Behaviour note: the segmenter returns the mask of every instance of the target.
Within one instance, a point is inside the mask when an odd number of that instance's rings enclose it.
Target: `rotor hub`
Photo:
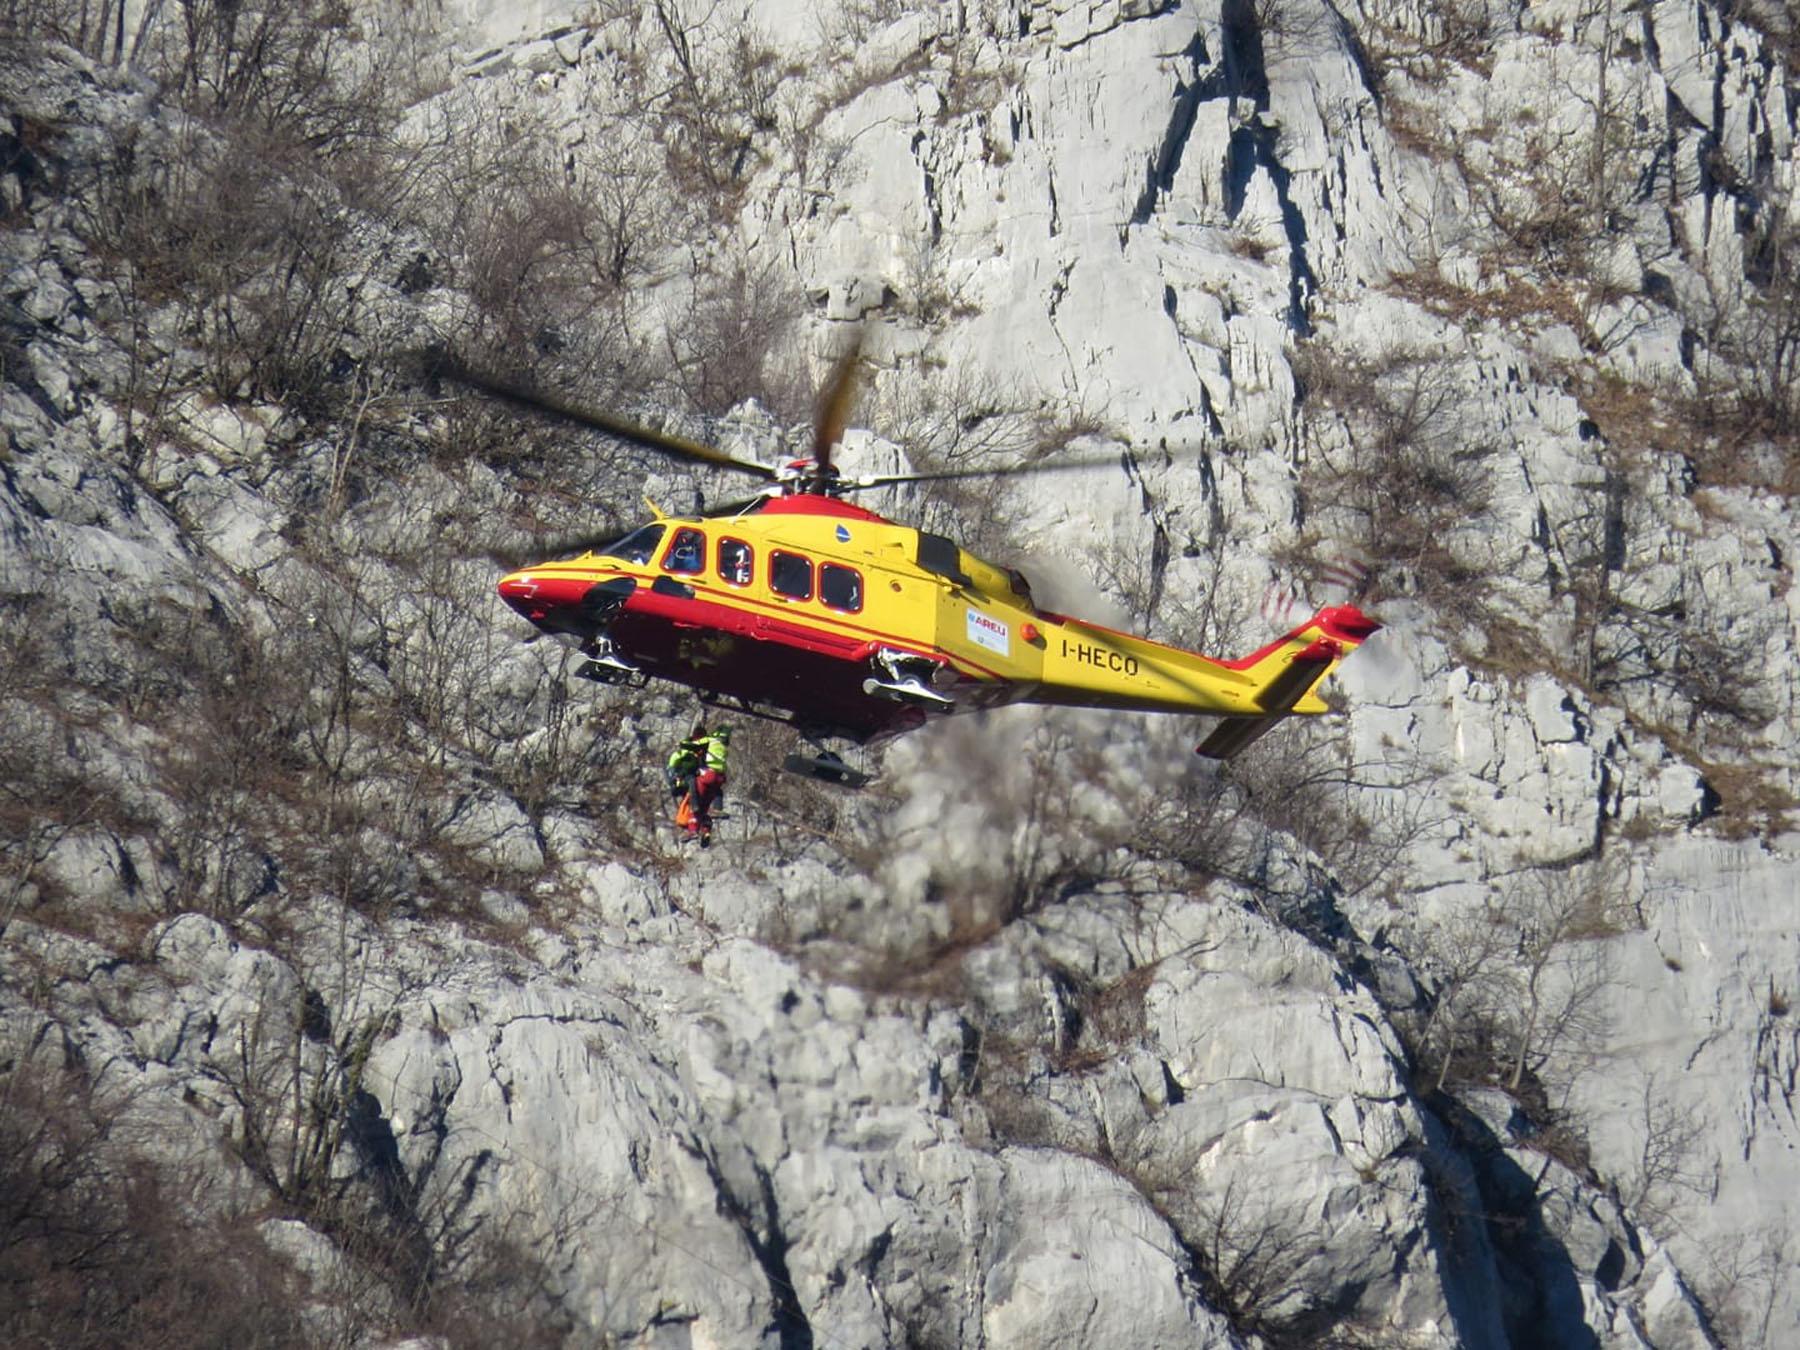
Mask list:
[[[811,458],[798,458],[790,461],[778,468],[776,481],[783,495],[794,495],[803,493],[840,498],[858,485],[845,479],[834,465]]]

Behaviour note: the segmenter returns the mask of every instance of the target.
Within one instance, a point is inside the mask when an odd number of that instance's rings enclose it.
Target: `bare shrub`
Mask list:
[[[750,175],[757,140],[774,132],[779,126],[775,96],[784,71],[777,54],[761,34],[737,24],[720,32],[718,6],[708,8],[683,0],[652,0],[651,11],[666,44],[665,56],[675,75],[674,96],[667,113],[672,127],[666,141],[670,165],[679,178],[688,178],[703,186],[716,201],[727,202]]]
[[[1704,1267],[1695,1283],[1714,1326],[1728,1345],[1747,1348],[1771,1345],[1771,1323],[1793,1268],[1793,1235],[1784,1225],[1768,1224],[1755,1229],[1729,1234],[1701,1248],[1699,1255]]]
[[[81,1350],[126,1344],[304,1346],[314,1343],[301,1324],[290,1272],[241,1224],[199,1219],[174,1167],[151,1160],[127,1098],[99,1091],[79,1070],[48,1068],[12,1050],[0,1075],[0,1338],[10,1345],[53,1345]]]
[[[1574,665],[1526,634],[1532,665],[1556,671],[1598,697],[1621,704],[1678,743],[1697,738],[1703,746],[1739,743],[1776,716],[1766,665],[1779,625],[1766,615],[1736,613],[1728,601],[1714,594],[1717,583],[1703,568],[1687,567],[1673,573],[1660,592],[1646,593],[1642,579],[1625,576],[1633,533],[1642,529],[1639,486],[1630,462],[1609,453],[1605,480],[1591,494],[1590,503],[1563,519],[1543,518],[1543,536],[1554,562],[1553,580],[1573,599],[1582,645]]]
[[[68,687],[45,632],[50,619],[38,602],[23,597],[0,602],[0,937],[20,910],[48,898],[39,870],[59,842],[76,830],[98,821],[118,818],[122,812],[112,793],[70,748],[71,717],[62,703]]]
[[[178,810],[177,823],[168,840],[186,886],[171,899],[182,909],[193,908],[223,919],[232,917],[275,884],[276,867],[271,848],[268,794],[283,772],[288,742],[283,728],[268,712],[289,691],[253,646],[232,643],[227,636],[200,659],[217,661],[173,720],[173,740],[163,764],[163,780]]]
[[[1127,1169],[1126,1174],[1173,1227],[1192,1261],[1205,1303],[1223,1314],[1235,1330],[1272,1346],[1318,1345],[1325,1330],[1342,1321],[1344,1309],[1320,1307],[1306,1277],[1307,1268],[1325,1247],[1324,1222],[1297,1203],[1252,1187],[1243,1176],[1233,1171],[1219,1187],[1215,1178],[1190,1167],[1168,1172],[1152,1161]]]
[[[352,220],[342,211],[334,186],[316,172],[314,150],[287,137],[279,127],[241,126],[215,132],[190,121],[167,154],[147,155],[126,144],[84,200],[85,232],[101,253],[130,267],[132,298],[138,303],[174,302],[181,316],[180,327],[203,352],[210,391],[218,397],[285,396],[304,409],[330,400],[341,373],[341,354],[360,309],[344,280]]]
[[[349,1142],[346,1134],[352,1101],[362,1092],[361,1074],[381,1020],[364,1019],[337,1030],[324,1003],[299,991],[290,1007],[265,996],[231,1039],[218,1046],[206,1064],[207,1076],[220,1086],[234,1106],[232,1143],[239,1157],[282,1203],[314,1223],[328,1223],[348,1192],[354,1174],[339,1164]]]
[[[1330,7],[1291,0],[1250,0],[1249,22],[1259,37],[1265,57],[1269,61],[1316,56],[1321,48],[1335,42],[1344,30],[1344,23]]]
[[[637,253],[647,237],[647,214],[659,203],[631,151],[632,127],[617,129],[623,142],[599,171],[561,154],[551,127],[526,123],[497,138],[445,130],[418,168],[429,185],[414,205],[414,213],[449,265],[447,279],[459,285],[472,303],[464,332],[456,335],[457,346],[478,356],[491,353],[538,364],[551,360],[603,373],[631,351],[618,298],[641,265]]]
[[[1458,65],[1485,73],[1491,68],[1494,43],[1500,35],[1496,8],[1485,0],[1451,0],[1422,10],[1391,10],[1362,24],[1359,31],[1372,92],[1380,92],[1385,85],[1384,72],[1398,64],[1422,81],[1442,83],[1449,65]]]
[[[1750,0],[1733,11],[1735,16],[1759,32],[1772,51],[1784,60],[1790,71],[1800,65],[1800,15],[1784,0]]]
[[[1134,846],[1149,855],[1178,862],[1198,877],[1230,880],[1255,895],[1268,918],[1329,946],[1342,935],[1335,909],[1338,897],[1393,889],[1406,848],[1432,823],[1428,801],[1415,791],[1425,780],[1393,779],[1393,765],[1352,763],[1317,729],[1292,723],[1224,768],[1196,768],[1144,802]],[[1331,859],[1328,877],[1312,858]]]
[[[229,1102],[230,1145],[281,1207],[330,1240],[342,1258],[321,1295],[329,1295],[349,1327],[439,1332],[457,1346],[493,1344],[495,1337],[526,1345],[559,1344],[571,1325],[539,1250],[563,1242],[592,1217],[592,1208],[571,1202],[537,1213],[470,1211],[476,1185],[491,1157],[481,1153],[457,1175],[436,1175],[435,1161],[413,1177],[402,1165],[382,1108],[365,1076],[369,1055],[392,1015],[386,998],[370,1004],[366,967],[341,969],[331,996],[274,977],[265,983],[249,1015],[214,1047],[205,1064],[206,1075]]]
[[[435,406],[430,452],[437,470],[452,475],[467,474],[474,465],[495,469],[509,489],[502,513],[459,516],[450,521],[467,540],[469,556],[485,556],[509,568],[540,560],[546,543],[562,536],[590,536],[610,523],[622,534],[643,517],[638,493],[644,470],[643,453],[585,430],[572,433],[567,421],[520,410],[445,380],[434,387],[443,397]],[[557,397],[605,409],[634,406],[629,374],[615,380],[616,371],[584,371],[584,379],[562,379],[575,374],[559,362],[556,369],[519,382],[527,389],[548,389]],[[515,368],[510,361],[487,362],[479,351],[470,356],[484,368],[510,374]]]
[[[1420,936],[1416,957],[1427,976],[1430,997],[1425,1015],[1403,1026],[1416,1061],[1440,1091],[1461,1083],[1498,1085],[1527,1102],[1540,1127],[1554,1123],[1548,1088],[1582,1071],[1604,1033],[1603,1001],[1613,976],[1606,941],[1634,922],[1614,878],[1605,869],[1533,871],[1517,878],[1479,906],[1434,924]]]
[[[1238,875],[1242,873],[1245,846],[1242,833],[1250,807],[1248,791],[1230,775],[1201,768],[1178,779],[1172,790],[1152,801],[1142,834],[1151,855],[1174,859],[1201,877]]]
[[[214,118],[233,118],[249,125],[280,130],[285,138],[318,150],[374,137],[382,131],[385,108],[380,69],[372,63],[351,7],[333,0],[285,0],[281,3],[245,3],[241,0],[183,0],[171,22],[151,27],[148,17],[139,52],[159,58],[159,73],[180,100]]]
[[[410,1312],[417,1331],[442,1338],[458,1350],[474,1350],[503,1343],[529,1350],[547,1350],[576,1343],[582,1320],[567,1304],[557,1273],[546,1254],[566,1250],[599,1209],[598,1202],[571,1201],[553,1204],[544,1212],[511,1211],[479,1216],[467,1212],[477,1165],[454,1183],[435,1188],[420,1199],[421,1221],[434,1254],[428,1278],[413,1289]]]
[[[1800,381],[1800,212],[1791,196],[1746,194],[1744,214],[1749,226],[1744,246],[1746,273],[1742,286],[1717,287],[1700,322],[1709,344],[1698,369],[1697,417],[1712,442],[1698,447],[1697,464],[1705,481],[1731,483],[1747,480],[1791,495],[1800,491]]]
[[[451,1347],[564,1345],[576,1325],[542,1253],[560,1249],[593,1218],[595,1204],[580,1200],[531,1214],[507,1209],[471,1213],[470,1200],[489,1155],[480,1154],[467,1171],[422,1186],[381,1155],[378,1107],[360,1085],[361,1063],[379,1021],[351,1018],[335,1033],[324,1001],[310,994],[291,1008],[263,1004],[212,1061],[211,1074],[234,1103],[238,1148],[268,1193],[241,1197],[242,1210],[205,1189],[199,1170],[168,1153],[169,1123],[148,1100],[101,1090],[79,1068],[53,1068],[18,1044],[0,1053],[0,1336],[7,1344],[100,1349],[125,1344],[302,1347],[430,1333]],[[328,1240],[337,1259],[296,1268],[276,1256],[257,1229],[272,1204]]]
[[[1604,1029],[1600,1004],[1612,973],[1603,941],[1621,931],[1615,898],[1603,874],[1584,879],[1567,873],[1538,872],[1508,899],[1506,919],[1515,935],[1516,1010],[1510,1036],[1514,1043],[1505,1085],[1517,1093],[1527,1072],[1541,1080],[1556,1059],[1579,1060],[1588,1055]]]
[[[196,0],[134,7],[135,32],[126,43],[125,3],[40,6],[27,25],[34,36],[57,36],[53,10],[92,36],[92,15],[111,14],[112,60],[127,60],[153,77],[185,115],[163,114],[152,125],[126,130],[104,162],[77,165],[86,182],[76,201],[88,241],[120,273],[135,330],[149,305],[175,304],[180,338],[206,354],[205,382],[218,397],[282,397],[306,412],[338,400],[335,386],[363,352],[355,333],[367,323],[366,305],[351,280],[358,203],[391,206],[394,186],[411,166],[394,164],[387,152],[399,102],[395,44],[367,33],[350,7],[332,0],[276,4]],[[134,331],[127,403],[153,423],[175,390],[160,388],[150,343]]]
[[[613,816],[603,805],[617,789],[636,748],[620,741],[621,701],[574,677],[585,658],[572,648],[544,644],[555,657],[524,685],[503,660],[512,637],[469,601],[475,569],[447,545],[454,531],[420,531],[416,543],[387,559],[402,595],[383,616],[394,632],[386,648],[386,684],[366,694],[372,715],[385,715],[404,726],[409,760],[428,767],[429,776],[448,781],[470,765],[479,765],[534,818],[551,806],[592,807],[603,821]],[[596,784],[602,789],[599,799],[589,803]],[[384,710],[376,699],[382,695],[391,701]]]
[[[1438,155],[1452,163],[1484,237],[1482,247],[1505,263],[1556,276],[1558,282],[1527,289],[1538,306],[1573,321],[1596,347],[1609,341],[1589,323],[1602,302],[1618,299],[1620,293],[1606,272],[1615,246],[1634,237],[1634,213],[1659,185],[1659,163],[1668,133],[1665,112],[1654,84],[1640,77],[1645,69],[1629,15],[1613,0],[1594,0],[1569,18],[1585,39],[1568,60],[1547,64],[1542,75],[1542,98],[1490,121],[1474,138],[1485,147],[1477,153],[1464,144],[1449,145],[1427,132]]]
[[[1705,597],[1697,595],[1685,602],[1681,598],[1664,607],[1611,601],[1595,621],[1593,641],[1593,688],[1598,692],[1629,696],[1634,688],[1648,690],[1652,699],[1626,699],[1651,715],[1668,717],[1678,740],[1704,729],[1710,739],[1727,739],[1734,729],[1739,735],[1765,726],[1777,713],[1763,668],[1779,624],[1765,618],[1730,625],[1700,621],[1688,608],[1711,610]]]
[[[1296,364],[1303,406],[1316,410],[1307,427],[1308,453],[1301,486],[1310,513],[1346,520],[1354,547],[1383,567],[1389,581],[1405,576],[1424,592],[1461,595],[1482,576],[1456,552],[1455,538],[1489,509],[1492,498],[1492,460],[1497,448],[1469,412],[1467,386],[1454,363],[1430,354],[1398,352],[1366,361],[1314,346],[1304,349]]]
[[[894,944],[885,944],[857,953],[844,968],[832,971],[832,975],[871,993],[930,999],[959,999],[965,996],[964,959],[993,940],[1003,928],[986,896],[968,891],[945,891],[935,887],[927,888],[927,903],[943,906],[948,915],[937,932],[909,936]],[[992,1050],[1010,1062],[1027,1051],[1014,1037],[982,1035],[980,1042],[984,1056]]]
[[[796,282],[782,264],[741,254],[725,265],[711,263],[693,275],[694,300],[686,318],[666,328],[667,384],[688,407],[705,415],[718,416],[747,399],[756,398],[784,422],[804,421],[811,409],[810,390],[798,379],[784,379],[782,373],[794,359],[788,337],[802,308]]]
[[[589,23],[610,25],[618,43],[619,75],[625,86],[625,102],[640,111],[656,105],[655,134],[662,148],[665,170],[681,195],[718,219],[725,219],[735,207],[738,195],[782,126],[780,95],[784,79],[793,73],[763,33],[728,18],[725,7],[708,0],[654,0],[648,7],[621,0],[601,0],[590,8]]]
[[[1695,1105],[1677,1102],[1666,1085],[1659,1083],[1654,1072],[1644,1074],[1635,1125],[1639,1138],[1638,1154],[1618,1184],[1619,1199],[1637,1216],[1657,1230],[1673,1224],[1681,1206],[1706,1194],[1711,1179],[1700,1155],[1707,1138],[1705,1114]]]
[[[0,39],[32,39],[65,43],[101,61],[122,59],[126,49],[126,5],[113,0],[7,0],[0,8]]]
[[[379,667],[385,640],[368,594],[370,562],[353,565],[313,555],[316,571],[296,570],[276,590],[283,622],[267,633],[195,611],[156,608],[133,621],[139,663],[160,676],[137,701],[137,716],[156,731],[161,748],[154,761],[154,780],[169,804],[157,840],[178,880],[169,902],[235,923],[256,901],[294,891],[325,895],[374,913],[418,891],[421,863],[434,863],[454,877],[469,872],[467,857],[444,839],[437,805],[465,765],[426,751],[415,718]]]
[[[1223,1311],[1236,1329],[1278,1339],[1298,1331],[1307,1318],[1303,1270],[1323,1243],[1317,1224],[1296,1206],[1273,1206],[1252,1198],[1249,1188],[1234,1174],[1220,1193],[1197,1199],[1193,1219],[1182,1224],[1182,1231],[1196,1258],[1208,1304]]]
[[[905,515],[924,529],[951,536],[979,555],[1004,557],[1017,547],[1010,522],[1014,515],[1006,473],[1057,457],[1082,437],[1104,439],[1109,431],[1105,409],[1074,398],[981,374],[970,363],[925,364],[917,368],[903,367],[874,387],[863,417],[905,451],[909,463],[919,471],[971,473],[972,477],[927,483],[908,490]],[[1103,475],[1109,470],[1104,462],[1083,471],[1071,471],[1060,479],[1073,492],[1091,480],[1084,473]]]
[[[385,630],[389,617],[381,602],[393,579],[370,557],[340,556],[322,549],[311,556],[315,571],[300,574],[280,595],[287,613],[303,616],[301,622],[282,628],[270,644],[270,659],[294,684],[295,694],[287,705],[289,778],[275,782],[281,825],[278,839],[285,886],[309,885],[349,906],[378,916],[395,903],[412,903],[433,875],[466,901],[461,882],[489,880],[489,871],[446,836],[447,815],[466,786],[471,757],[422,734],[418,709],[382,668],[404,637]]]
[[[268,130],[280,127],[289,137],[321,150],[368,140],[381,134],[388,111],[386,49],[369,41],[351,6],[332,0],[288,0],[284,3],[231,0],[179,0],[173,7],[158,0],[135,6],[123,0],[10,0],[0,11],[0,33],[11,38],[61,40],[102,62],[134,65],[154,77],[179,103],[214,120],[234,120]]]
[[[1051,968],[1058,995],[1051,1063],[1060,1072],[1086,1072],[1114,1061],[1119,1052],[1138,1042],[1145,1032],[1145,998],[1163,964],[1170,959],[1186,959],[1212,949],[1213,943],[1196,942],[1178,951],[1136,966],[1104,986],[1078,972],[1057,965]]]
[[[882,306],[927,328],[941,327],[950,319],[970,317],[981,312],[970,297],[975,278],[965,270],[959,278],[952,273],[953,252],[928,236],[921,236],[905,242],[893,286],[882,291]]]

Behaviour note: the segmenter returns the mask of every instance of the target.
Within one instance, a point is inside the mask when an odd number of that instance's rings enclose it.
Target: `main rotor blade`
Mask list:
[[[628,521],[614,519],[593,530],[578,534],[561,536],[545,541],[532,541],[525,550],[509,548],[488,548],[484,556],[513,571],[543,562],[569,559],[616,542],[652,522],[644,520]],[[705,518],[715,520],[735,517],[759,506],[769,498],[765,492],[715,505],[703,505],[699,513]]]
[[[739,516],[769,500],[770,494],[766,491],[752,496],[717,505],[708,505],[704,511],[704,518],[712,520]]]
[[[547,413],[655,451],[750,474],[773,482],[779,476],[775,468],[735,457],[723,451],[685,437],[649,428],[621,417],[586,407],[551,392],[534,389],[466,365],[454,356],[447,356],[438,371],[457,381],[527,409]]]
[[[979,468],[884,475],[842,482],[838,485],[840,491],[855,491],[911,483],[1028,476],[1039,474],[1050,474],[1110,466],[1125,467],[1130,463],[1124,451],[1114,454],[1048,462],[1038,462],[1007,467]]]
[[[495,548],[487,550],[487,557],[512,572],[540,563],[577,557],[623,538],[640,526],[611,524],[604,528],[579,535],[561,537],[546,541],[533,541],[525,549]]]
[[[860,329],[848,349],[840,356],[821,394],[815,417],[812,459],[815,465],[815,490],[823,492],[825,483],[832,477],[831,452],[842,439],[854,401],[863,337]]]

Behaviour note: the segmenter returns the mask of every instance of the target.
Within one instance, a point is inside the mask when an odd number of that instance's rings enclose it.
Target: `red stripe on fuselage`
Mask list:
[[[626,576],[639,582],[605,630],[619,652],[645,672],[713,694],[784,708],[804,721],[833,727],[866,740],[910,729],[924,719],[920,709],[866,693],[862,682],[871,675],[869,660],[879,646],[949,662],[965,680],[992,692],[1007,688],[997,672],[847,621],[841,617],[733,591],[721,593],[671,575],[694,595],[657,590],[642,578],[621,569],[549,576],[528,574],[499,588],[509,605],[546,631],[595,636],[595,623],[582,603],[595,585]]]
[[[568,632],[580,630],[574,614],[558,622],[556,609],[576,610],[593,586],[619,577],[639,582],[624,606],[624,612],[653,615],[674,623],[710,627],[828,653],[845,652],[844,659],[865,661],[878,645],[944,662],[964,674],[988,680],[1006,679],[997,669],[851,620],[840,612],[798,607],[806,602],[774,601],[737,589],[720,589],[670,573],[668,578],[694,590],[693,598],[657,592],[650,583],[626,570],[598,570],[578,576],[529,574],[530,584],[508,581],[499,592],[516,611],[548,631]],[[857,635],[860,641],[840,638],[834,630]]]
[[[739,615],[734,623],[673,621],[665,603],[673,599],[685,605],[689,616],[723,608],[664,596],[656,609],[627,607],[609,630],[616,647],[647,673],[715,694],[786,709],[802,721],[838,728],[864,739],[916,725],[919,719],[905,706],[867,694],[861,686],[870,673],[866,657],[870,644],[826,650],[817,645],[800,645],[791,637],[763,628]]]
[[[721,629],[764,641],[773,641],[859,662],[867,660],[879,646],[944,662],[962,674],[997,682],[1006,679],[1000,672],[938,648],[922,646],[882,630],[864,627],[833,613],[795,609],[784,603],[767,601],[751,595],[730,593],[732,601],[761,612],[751,616],[698,588],[693,598],[660,593],[641,584],[625,605],[625,614],[641,614],[700,629]],[[860,636],[854,640],[820,632],[821,625]]]

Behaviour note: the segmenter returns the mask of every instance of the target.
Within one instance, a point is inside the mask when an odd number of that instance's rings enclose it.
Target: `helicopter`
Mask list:
[[[854,348],[838,365],[821,400],[810,457],[772,466],[583,406],[458,363],[448,373],[467,385],[663,453],[762,479],[757,495],[716,511],[676,516],[647,501],[652,518],[622,535],[567,544],[552,558],[508,571],[498,582],[499,597],[537,629],[577,645],[586,659],[576,673],[598,683],[638,687],[658,678],[691,688],[710,706],[792,726],[819,753],[788,756],[788,770],[853,787],[868,781],[829,746],[878,744],[940,718],[1021,703],[1127,711],[1209,715],[1221,719],[1195,753],[1228,761],[1286,718],[1330,711],[1316,688],[1380,626],[1353,603],[1326,605],[1284,635],[1240,659],[1219,659],[1039,607],[1022,572],[976,557],[949,537],[893,521],[848,499],[854,493],[907,483],[1073,469],[1110,461],[1074,460],[992,470],[970,469],[847,478],[831,462],[845,429],[857,356]]]

